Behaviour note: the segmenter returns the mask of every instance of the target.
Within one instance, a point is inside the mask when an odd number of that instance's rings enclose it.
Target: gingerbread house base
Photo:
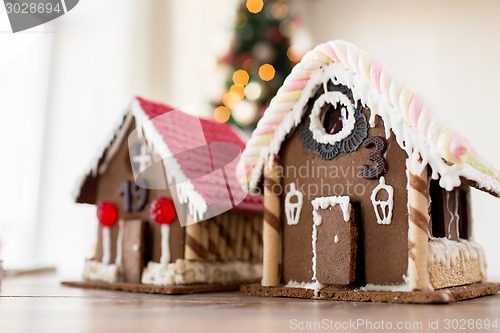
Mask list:
[[[62,284],[66,286],[90,289],[96,289],[131,292],[138,293],[163,294],[166,295],[176,295],[200,293],[211,292],[234,291],[238,290],[240,284],[200,284],[182,285],[162,286],[128,283],[110,283],[95,281],[63,281]]]
[[[500,290],[500,284],[496,283],[477,283],[468,285],[446,288],[433,291],[416,291],[412,292],[406,291],[372,291],[329,286],[317,291],[310,289],[295,287],[264,287],[258,284],[254,284],[244,285],[240,287],[240,291],[245,294],[257,296],[278,297],[312,299],[364,302],[414,303],[423,304],[428,304],[433,303],[440,304],[444,304],[497,294]]]

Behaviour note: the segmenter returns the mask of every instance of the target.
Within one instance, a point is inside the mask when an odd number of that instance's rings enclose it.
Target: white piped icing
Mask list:
[[[311,201],[313,208],[313,216],[315,212],[318,216],[315,220],[315,224],[320,225],[322,222],[320,217],[317,211],[320,209],[326,209],[335,205],[339,205],[343,213],[344,221],[348,222],[350,219],[351,211],[350,198],[347,196],[330,196],[326,197],[318,197]]]
[[[392,220],[392,216],[394,201],[393,202],[394,191],[393,187],[385,183],[385,178],[383,175],[379,180],[379,185],[373,190],[370,198],[377,218],[377,223],[383,225],[387,225],[391,224]],[[377,197],[378,193],[382,190],[386,191],[388,196],[387,200],[378,200]],[[381,211],[379,211],[379,206],[380,208]]]
[[[456,226],[455,224],[457,238],[460,238],[460,232],[459,228],[460,224],[459,203],[459,193],[456,189],[455,191],[455,208],[454,213],[456,221]],[[462,204],[466,204],[468,203],[464,203]]]
[[[160,228],[161,228],[161,254],[160,263],[162,264],[166,264],[170,262],[170,250],[169,246],[170,236],[170,225],[166,224],[162,224]]]
[[[337,244],[340,242],[339,236],[336,234],[334,237],[334,243]]]
[[[313,138],[318,142],[324,144],[330,144],[332,145],[344,139],[353,131],[355,123],[355,113],[353,104],[347,96],[339,92],[335,91],[336,92],[327,92],[321,95],[315,102],[310,115],[310,129],[313,134]],[[326,133],[321,118],[323,106],[328,103],[334,107],[336,107],[339,103],[345,107],[342,110],[342,118],[343,126],[341,131],[333,135]]]
[[[93,260],[87,260],[85,263],[83,275],[83,279],[89,281],[98,281],[110,283],[114,283],[118,282],[119,278],[119,266],[112,264],[106,264]]]
[[[452,192],[446,192],[445,196],[446,200],[446,207],[447,211],[450,216],[450,219],[448,223],[448,238],[450,239],[452,235],[451,233],[452,225],[453,227],[453,222],[455,222],[455,231],[458,239],[460,236],[459,225],[460,221],[459,208],[459,193],[456,189]],[[450,198],[452,193],[453,193],[455,197],[453,211],[450,207]]]
[[[358,290],[367,291],[395,291],[393,292],[400,291],[410,291],[409,285],[407,284],[393,285],[383,285],[367,284],[366,286],[358,288],[360,289]]]
[[[142,284],[163,285],[176,285],[200,283],[224,283],[253,282],[258,281],[262,276],[262,264],[238,261],[224,262],[206,262],[177,259],[174,263],[162,264],[161,263],[149,262],[143,273],[141,280]]]
[[[448,213],[450,216],[450,221],[449,219],[447,230],[448,228],[448,239],[451,239],[451,228],[455,220],[456,216],[452,211],[450,208],[450,192],[446,192],[445,194],[446,202],[446,209]],[[458,239],[458,234],[457,237]]]
[[[433,238],[429,240],[428,247],[428,262],[429,266],[436,264],[442,265],[449,269],[457,265],[457,259],[461,259],[462,269],[466,272],[466,262],[473,260],[478,260],[480,270],[482,279],[486,280],[486,271],[487,265],[484,253],[482,247],[478,244],[471,241],[460,239],[457,241],[450,240],[446,238]]]
[[[302,209],[303,203],[303,193],[296,189],[295,183],[290,183],[290,189],[286,195],[285,200],[285,214],[288,225],[297,225],[299,221]],[[296,198],[297,202],[292,202],[292,198]]]
[[[147,266],[144,270],[142,274],[141,281],[142,284],[163,285],[175,285],[175,263],[169,263],[165,264],[153,262],[149,262]]]
[[[364,286],[359,288],[359,290],[370,291],[410,291],[410,287],[409,285],[410,279],[405,275],[402,276],[404,283],[400,284],[379,285],[375,284],[368,284]]]
[[[315,297],[319,297],[319,292],[323,287],[324,289],[324,285],[316,281],[317,282],[312,282],[306,283],[308,282],[303,282],[289,281],[285,286],[285,287],[292,288],[302,288],[307,289],[314,290],[314,295]]]

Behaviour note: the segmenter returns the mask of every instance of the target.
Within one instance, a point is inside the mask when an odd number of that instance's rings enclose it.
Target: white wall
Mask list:
[[[467,136],[479,152],[494,164],[500,166],[500,151],[496,135],[500,118],[500,106],[496,101],[500,88],[500,45],[500,2],[491,0],[468,1],[464,0],[412,0],[402,1],[390,0],[372,1],[352,0],[348,1],[332,0],[300,1],[303,7],[304,21],[315,44],[334,39],[347,40],[366,50],[412,89],[422,95],[440,117]],[[475,220],[474,231],[475,239],[484,246],[488,258],[490,275],[500,278],[500,261],[496,255],[500,249],[500,200],[478,191],[473,191],[473,215]]]
[[[86,0],[49,26],[53,43],[50,73],[37,72],[37,87],[19,110],[35,110],[33,115],[43,118],[47,109],[42,169],[31,165],[29,171],[34,178],[40,172],[42,181],[30,181],[30,201],[40,185],[38,210],[25,211],[21,217],[13,210],[8,217],[10,225],[26,225],[25,229],[33,231],[31,241],[36,240],[33,248],[24,253],[40,263],[56,263],[64,272],[79,273],[95,233],[96,224],[93,207],[74,204],[70,195],[76,180],[94,154],[117,115],[134,93],[180,106],[195,104],[201,108],[206,100],[218,92],[220,73],[212,71],[213,55],[223,52],[229,41],[227,28],[231,26],[234,1],[222,0],[154,0],[144,1],[122,0]],[[294,0],[303,24],[315,44],[337,38],[348,40],[367,50],[417,92],[424,96],[438,114],[467,135],[475,146],[494,163],[500,166],[500,159],[494,135],[500,116],[494,98],[499,87],[500,68],[495,61],[500,58],[500,47],[496,46],[500,36],[500,3],[496,1],[409,0],[405,1],[315,0]],[[500,262],[493,256],[500,248],[496,237],[500,232],[498,208],[499,201],[487,195],[476,193],[474,198],[475,234],[487,251],[492,272],[500,277]],[[29,127],[21,123],[18,133],[29,132],[34,134],[22,146],[9,135],[2,136],[2,142],[17,142],[20,149],[0,147],[2,168],[8,164],[12,152],[37,153],[43,125]],[[0,106],[2,123],[20,116],[4,112],[10,91],[35,77],[25,73],[20,77],[12,66],[1,68],[3,79]],[[22,57],[36,69],[50,69],[30,60],[37,55],[48,56],[47,41],[27,49]],[[8,44],[1,43],[2,50],[9,49]],[[48,90],[48,103],[42,94]],[[2,199],[0,205],[12,206]],[[19,254],[27,248],[20,244]],[[50,85],[44,84],[50,74]],[[28,227],[37,224],[36,230]]]
[[[46,107],[51,45],[53,34],[42,32],[14,36],[5,30],[10,29],[3,24],[8,22],[4,11],[0,15],[0,30],[7,33],[0,33],[0,43],[2,51],[0,58],[0,121],[1,126],[0,137],[0,169],[1,173],[0,208],[0,259],[5,259],[5,265],[25,266],[34,264],[35,243],[37,238],[34,226],[37,219],[36,208],[39,200],[38,195],[41,162],[42,164],[43,131]]]

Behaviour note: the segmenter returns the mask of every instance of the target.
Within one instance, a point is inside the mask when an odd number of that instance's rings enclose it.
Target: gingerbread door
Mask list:
[[[355,282],[356,272],[356,262],[358,233],[354,220],[354,213],[349,202],[342,204],[334,203],[327,206],[323,205],[315,210],[315,227],[317,228],[316,249],[316,277],[317,281],[323,284],[336,285],[347,285]]]
[[[140,283],[141,279],[142,271],[144,267],[145,233],[146,227],[146,222],[139,220],[126,220],[123,223],[122,257],[123,277],[124,282],[135,283]]]

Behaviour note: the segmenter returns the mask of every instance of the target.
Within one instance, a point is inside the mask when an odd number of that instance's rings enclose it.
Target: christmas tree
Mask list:
[[[293,66],[295,62],[299,60],[290,44],[290,37],[293,31],[294,25],[290,18],[288,4],[283,0],[246,0],[238,10],[234,30],[234,36],[230,50],[219,62],[228,67],[228,76],[225,83],[226,92],[215,105],[213,116],[216,121],[233,123],[244,130],[250,131],[253,129]]]

